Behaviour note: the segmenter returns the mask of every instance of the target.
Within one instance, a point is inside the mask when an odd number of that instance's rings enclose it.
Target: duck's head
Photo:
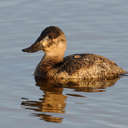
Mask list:
[[[54,56],[62,54],[63,56],[66,49],[66,38],[62,30],[59,28],[55,26],[50,26],[46,28],[45,28],[37,39],[34,44],[33,44],[29,47],[22,50],[22,51],[30,53],[36,52],[40,50],[43,50],[44,51],[46,55],[50,56]]]

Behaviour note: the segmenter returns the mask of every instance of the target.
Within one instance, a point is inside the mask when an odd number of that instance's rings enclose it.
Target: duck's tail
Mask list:
[[[124,71],[126,72],[120,74],[120,76],[128,76],[128,71]]]
[[[128,76],[128,73],[124,74],[119,75],[121,76]]]

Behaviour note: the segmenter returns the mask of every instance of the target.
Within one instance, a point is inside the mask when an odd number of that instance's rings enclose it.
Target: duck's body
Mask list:
[[[45,78],[58,80],[65,79],[78,79],[76,78],[83,79],[88,79],[86,80],[95,79],[112,79],[119,76],[121,74],[127,73],[115,63],[106,58],[105,57],[93,54],[72,54],[74,55],[66,56],[62,61],[58,62],[57,62],[55,58],[53,58],[45,59],[44,57],[38,65],[35,71],[35,77]]]
[[[39,77],[45,79],[51,79],[55,80],[66,79],[78,79],[76,78],[83,79],[112,79],[119,76],[119,75],[124,74],[127,72],[120,67],[114,62],[102,56],[97,55],[93,54],[75,54],[68,56],[64,57],[64,53],[66,49],[66,39],[64,33],[58,27],[52,26],[51,27],[47,27],[41,34],[40,36],[33,45],[28,48],[23,50],[23,51],[28,52],[35,52],[39,50],[43,50],[45,53],[44,57],[42,59],[38,65],[35,71],[35,77]]]

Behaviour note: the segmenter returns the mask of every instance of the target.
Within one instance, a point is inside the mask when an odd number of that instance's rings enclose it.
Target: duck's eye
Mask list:
[[[53,36],[49,35],[49,39],[52,39],[52,37]]]

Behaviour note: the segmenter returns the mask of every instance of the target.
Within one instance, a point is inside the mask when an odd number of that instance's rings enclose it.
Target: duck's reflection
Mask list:
[[[74,91],[92,92],[101,92],[105,91],[105,88],[109,87],[115,84],[116,82],[119,78],[117,78],[112,80],[92,81],[82,81],[78,83],[73,82],[69,82],[69,81],[65,84],[60,83],[56,83],[52,81],[48,81],[44,80],[36,79],[37,84],[44,93],[43,97],[41,98],[37,101],[32,101],[28,99],[24,99],[21,104],[27,109],[34,110],[35,113],[32,114],[35,116],[40,117],[40,119],[50,122],[61,123],[63,119],[63,117],[59,117],[57,116],[58,114],[56,113],[62,113],[62,115],[65,111],[66,102],[67,96],[73,96],[84,97],[78,94],[80,93],[76,94],[69,94],[63,95],[63,89],[66,88],[70,88],[76,90]]]
[[[36,113],[32,114],[38,117],[40,117],[40,119],[42,119],[46,121],[59,123],[62,122],[63,117],[56,117],[52,114],[53,115],[45,114],[46,113],[63,113],[65,112],[66,100],[67,96],[66,96],[62,94],[63,92],[63,88],[61,87],[55,87],[55,85],[51,85],[51,84],[45,81],[38,81],[38,83],[37,84],[44,93],[43,98],[41,98],[37,101],[33,101],[27,100],[22,101],[22,105],[26,106],[26,109],[30,109],[35,111],[38,112],[43,112],[41,113]]]
[[[87,80],[83,81],[79,81],[79,83],[76,83],[70,82],[67,84],[67,88],[71,88],[75,90],[75,91],[90,92],[102,92],[106,91],[106,88],[114,85],[117,81],[118,80],[120,79],[118,78],[110,80],[102,80],[94,81],[96,80],[92,81],[94,80],[86,81]]]

